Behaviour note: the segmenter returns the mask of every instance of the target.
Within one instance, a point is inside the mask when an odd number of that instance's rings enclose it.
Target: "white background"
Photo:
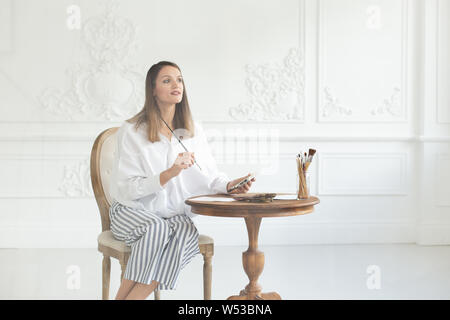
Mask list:
[[[315,148],[317,153],[310,168],[312,183],[311,193],[321,200],[313,213],[303,216],[262,219],[259,244],[389,243],[450,244],[450,239],[450,90],[448,81],[450,74],[450,2],[446,0],[256,0],[212,1],[208,0],[132,1],[0,0],[0,248],[97,247],[96,237],[101,232],[100,217],[90,184],[89,157],[93,142],[99,133],[109,127],[116,126],[142,108],[145,76],[149,67],[161,60],[173,61],[181,67],[193,116],[203,123],[219,167],[232,178],[243,176],[255,169],[262,169],[251,192],[295,192],[295,154]],[[195,220],[200,232],[212,236],[218,245],[245,245],[248,240],[243,219],[197,216]]]

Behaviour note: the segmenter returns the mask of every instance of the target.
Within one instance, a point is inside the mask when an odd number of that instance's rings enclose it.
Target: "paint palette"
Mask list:
[[[236,200],[240,201],[255,202],[272,202],[274,197],[278,194],[275,193],[242,193],[238,194],[231,194],[231,197]]]

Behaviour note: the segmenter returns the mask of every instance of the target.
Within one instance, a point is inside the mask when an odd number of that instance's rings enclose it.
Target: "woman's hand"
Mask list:
[[[172,166],[170,169],[173,173],[174,176],[176,176],[184,169],[186,169],[194,165],[194,152],[182,152],[184,153],[179,153]]]
[[[237,184],[238,182],[243,180],[251,175],[250,172],[249,174],[243,177],[230,181],[227,185],[227,192],[231,194],[240,193],[247,193],[249,190],[253,182],[257,180],[256,179],[255,177],[250,180],[246,183],[238,188],[230,192],[228,190],[233,186]]]

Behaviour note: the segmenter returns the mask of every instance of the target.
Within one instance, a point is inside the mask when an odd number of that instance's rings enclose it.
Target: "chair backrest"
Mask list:
[[[112,203],[112,199],[110,193],[110,180],[114,163],[114,158],[116,151],[116,139],[118,127],[115,127],[104,130],[96,139],[92,148],[90,162],[90,167],[91,181],[94,193],[101,217],[102,231],[110,230],[109,208]]]

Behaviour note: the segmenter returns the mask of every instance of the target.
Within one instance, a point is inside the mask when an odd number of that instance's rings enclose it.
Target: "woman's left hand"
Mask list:
[[[243,177],[238,178],[229,182],[227,185],[227,192],[231,194],[242,193],[247,193],[249,190],[252,184],[252,183],[256,181],[256,178],[254,178],[250,180],[246,183],[238,188],[230,192],[228,190],[233,186],[237,184],[238,182],[243,180],[251,175],[250,172],[249,174]]]

